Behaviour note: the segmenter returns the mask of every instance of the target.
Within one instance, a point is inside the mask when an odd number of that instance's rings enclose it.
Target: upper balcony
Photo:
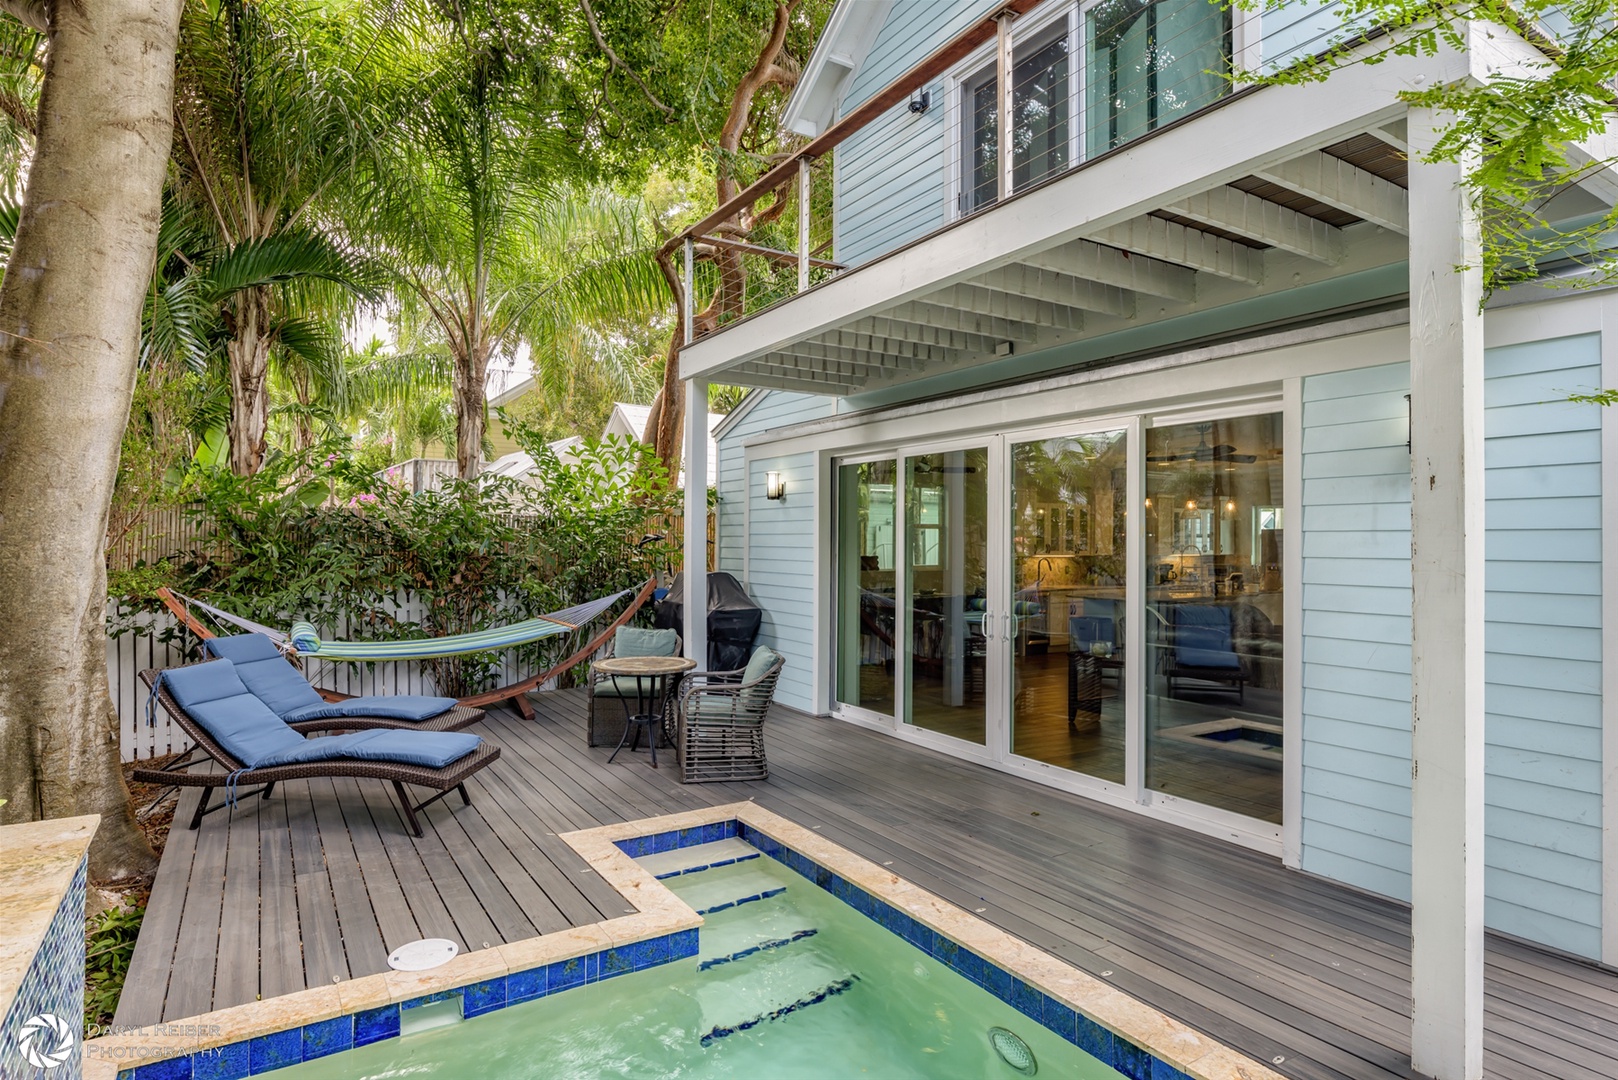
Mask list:
[[[1206,0],[1023,0],[1008,7],[974,3],[948,20],[925,21],[922,3],[840,5],[786,117],[813,138],[806,147],[685,235],[696,245],[744,202],[798,185],[799,206],[814,204],[815,176],[835,148],[832,221],[797,214],[799,250],[743,256],[797,271],[798,289],[755,290],[737,317],[684,347],[681,376],[844,396],[954,389],[1102,361],[1336,312],[1400,303],[1407,292],[1408,214],[1403,91],[1475,77],[1538,52],[1511,31],[1478,25],[1468,50],[1342,66],[1323,82],[1232,91],[1224,72],[1273,66],[1317,51],[1342,33],[1333,4],[1238,15]],[[1013,116],[1012,139],[1000,141],[998,116]]]

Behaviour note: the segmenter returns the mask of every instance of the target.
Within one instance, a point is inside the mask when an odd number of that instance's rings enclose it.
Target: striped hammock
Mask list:
[[[524,645],[572,631],[592,621],[632,590],[625,590],[542,616],[508,625],[460,635],[392,641],[322,641],[312,624],[296,620],[288,634],[240,617],[203,602],[175,593],[177,599],[248,631],[265,634],[285,649],[326,661],[383,662],[446,658]]]

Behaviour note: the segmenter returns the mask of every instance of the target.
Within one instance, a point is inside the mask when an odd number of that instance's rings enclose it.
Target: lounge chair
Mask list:
[[[328,701],[294,667],[270,638],[257,633],[206,638],[203,649],[211,656],[232,661],[237,675],[252,693],[297,731],[321,731],[340,727],[346,730],[389,728],[446,731],[458,731],[484,718],[484,710],[460,705],[455,698],[417,695],[376,695]],[[338,726],[324,721],[342,717],[346,722]],[[140,675],[149,687],[155,683],[144,671]]]
[[[587,686],[587,746],[613,746],[621,741],[626,729],[626,713],[621,703],[624,698],[636,698],[639,680],[627,677],[612,677],[592,671]],[[608,656],[620,658],[629,657],[672,657],[680,654],[681,638],[676,630],[623,627],[616,630]],[[669,677],[669,695],[662,708],[667,709],[674,697],[675,677]],[[597,699],[610,699],[610,707],[597,708]]]
[[[469,804],[465,780],[500,757],[500,749],[467,732],[369,730],[309,739],[292,728],[246,687],[231,661],[224,659],[167,670],[158,676],[154,692],[159,701],[195,744],[194,749],[164,769],[136,769],[132,775],[140,782],[205,788],[189,825],[195,831],[204,815],[223,805],[233,805],[241,794],[269,796],[280,781],[318,777],[373,778],[391,782],[408,826],[417,838],[424,834],[416,814],[454,790]],[[304,721],[304,731],[322,723],[326,729],[352,728],[354,717]],[[438,794],[412,806],[405,784],[435,789]],[[225,771],[186,771],[209,762],[189,759],[198,749]],[[212,788],[226,788],[226,802],[210,806]],[[241,784],[264,785],[239,794]]]
[[[678,697],[679,728],[677,746],[682,783],[768,779],[768,770],[762,731],[785,658],[765,645],[756,648],[744,669],[725,672],[694,672],[687,675]]]
[[[1216,605],[1182,604],[1172,606],[1170,618],[1170,640],[1164,669],[1169,696],[1175,695],[1176,679],[1194,679],[1207,684],[1193,688],[1199,690],[1222,690],[1236,693],[1239,703],[1245,700],[1246,671],[1233,645],[1231,609]]]

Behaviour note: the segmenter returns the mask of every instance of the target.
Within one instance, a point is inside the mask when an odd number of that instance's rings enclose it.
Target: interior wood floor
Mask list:
[[[656,771],[643,751],[606,764],[610,748],[586,748],[582,692],[539,696],[535,722],[495,712],[480,728],[505,754],[471,782],[472,806],[448,799],[427,810],[424,839],[411,838],[381,782],[294,782],[170,835],[116,1018],[117,1025],[151,1024],[381,971],[388,951],[413,938],[442,935],[470,950],[622,914],[627,906],[555,836],[567,830],[751,798],[1078,966],[1293,1077],[1358,1079],[1409,1076],[1409,915],[1403,906],[1283,868],[1276,859],[927,750],[861,727],[776,708],[765,731],[772,776],[766,783],[680,785],[671,752]],[[1488,941],[1485,1071],[1489,1078],[1583,1080],[1618,1077],[1618,974],[1493,935]],[[180,802],[178,821],[188,819],[195,790]]]

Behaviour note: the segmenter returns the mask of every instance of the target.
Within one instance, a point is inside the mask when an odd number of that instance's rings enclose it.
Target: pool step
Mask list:
[[[699,913],[706,916],[783,894],[786,890],[777,877],[744,866],[713,877],[703,874],[684,875],[669,879],[665,883],[684,901]]]
[[[733,1025],[717,1025],[701,1037],[700,1045],[707,1047],[717,1040],[771,1021],[779,1020],[792,1013],[821,1003],[850,989],[859,981],[859,975],[851,974],[841,979],[836,980],[799,999],[766,1013],[762,1013],[749,1019]]]
[[[855,981],[845,962],[827,951],[815,935],[807,934],[795,941],[788,937],[786,946],[760,948],[738,961],[711,963],[693,988],[693,995],[702,1013],[698,1030],[724,1033],[746,1029],[766,1020],[780,1019],[790,1013],[846,991]]]
[[[699,971],[706,971],[712,968],[743,960],[761,953],[782,948],[816,935],[819,931],[814,928],[808,928],[796,932],[787,937],[768,939],[727,954],[699,960]]]
[[[758,858],[762,854],[746,841],[734,837],[714,842],[637,857],[636,862],[660,880],[672,878]]]

